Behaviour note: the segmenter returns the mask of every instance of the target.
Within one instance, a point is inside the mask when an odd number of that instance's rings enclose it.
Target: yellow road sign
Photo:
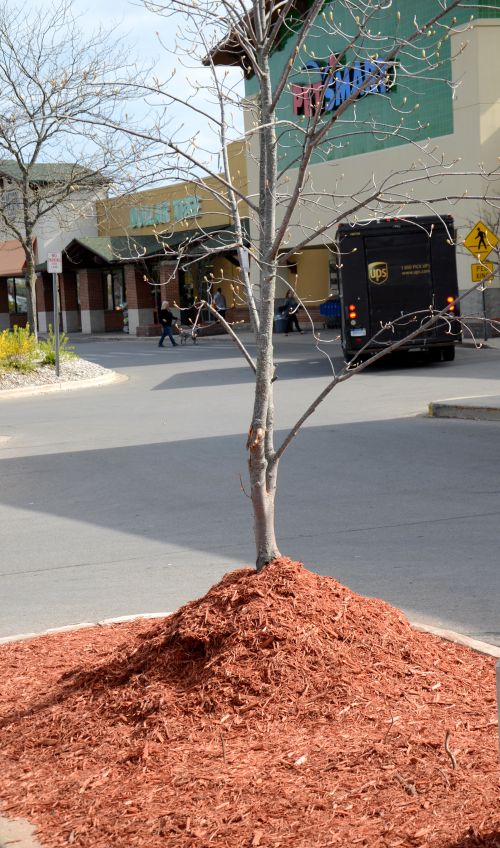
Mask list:
[[[464,246],[477,258],[483,261],[498,244],[499,239],[482,221],[478,221],[463,242]]]
[[[490,262],[485,262],[482,264],[477,264],[475,263],[471,265],[471,276],[472,282],[480,282],[488,276],[493,273],[494,269],[494,263]]]

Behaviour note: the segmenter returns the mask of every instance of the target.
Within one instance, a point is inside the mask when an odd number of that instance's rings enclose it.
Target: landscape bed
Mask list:
[[[34,388],[51,385],[55,385],[69,381],[89,380],[102,377],[111,374],[110,370],[87,360],[76,357],[72,359],[62,360],[60,366],[60,377],[56,375],[54,367],[49,365],[40,366],[34,370],[26,372],[15,370],[0,371],[0,391]]]
[[[26,818],[36,825],[43,848],[72,845],[89,847],[258,848],[337,846],[401,846],[407,848],[490,848],[500,845],[500,803],[494,659],[412,629],[402,613],[381,601],[361,597],[330,578],[317,575],[289,560],[279,559],[258,573],[245,568],[228,574],[204,596],[152,625],[142,621],[54,634],[0,648],[2,763],[0,789],[4,816]]]

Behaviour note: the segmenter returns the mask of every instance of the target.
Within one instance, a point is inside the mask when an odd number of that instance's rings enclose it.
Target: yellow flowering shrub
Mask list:
[[[29,326],[23,327],[14,326],[13,330],[5,330],[0,333],[0,369],[9,370],[13,369],[23,371],[29,371],[34,370],[37,366],[40,355],[39,349],[36,337],[30,333]]]

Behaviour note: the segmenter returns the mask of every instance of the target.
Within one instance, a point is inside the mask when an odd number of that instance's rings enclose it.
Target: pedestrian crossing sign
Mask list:
[[[477,258],[484,262],[486,258],[497,245],[499,241],[498,237],[481,221],[478,221],[469,233],[462,244]]]

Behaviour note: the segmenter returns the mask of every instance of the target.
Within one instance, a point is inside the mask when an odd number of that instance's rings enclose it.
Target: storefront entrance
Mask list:
[[[179,275],[180,306],[183,311],[181,320],[183,324],[189,324],[196,320],[197,311],[194,307],[194,304],[203,300],[210,301],[210,275],[213,275],[213,263],[205,260],[191,263],[186,269],[179,268]],[[206,309],[202,309],[200,317],[202,322],[207,322],[211,320],[210,310]]]

